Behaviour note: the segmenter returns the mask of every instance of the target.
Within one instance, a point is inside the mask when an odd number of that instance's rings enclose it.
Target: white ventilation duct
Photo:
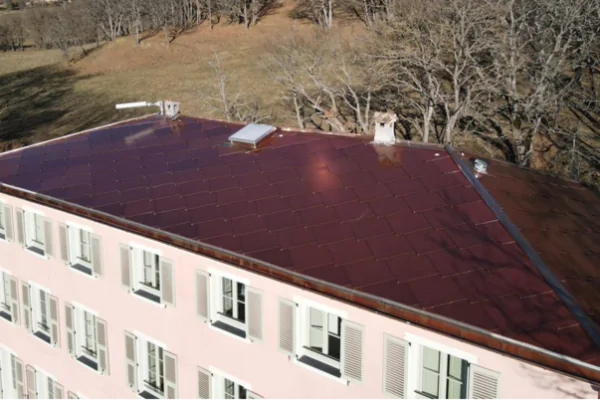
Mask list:
[[[383,112],[375,112],[373,119],[375,126],[374,143],[379,144],[383,144],[390,145],[396,143],[395,130],[395,124],[398,119],[397,115],[392,112],[381,113]]]

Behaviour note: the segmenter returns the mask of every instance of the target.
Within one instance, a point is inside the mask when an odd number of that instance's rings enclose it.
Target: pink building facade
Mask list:
[[[2,398],[262,398],[381,398],[390,397],[423,398],[438,396],[521,398],[598,398],[597,389],[589,383],[398,320],[397,320],[171,246],[1,193],[0,202],[3,212],[0,245],[0,269],[3,273],[2,298],[3,307],[0,320],[0,357]],[[316,344],[332,357],[319,357],[310,350]]]

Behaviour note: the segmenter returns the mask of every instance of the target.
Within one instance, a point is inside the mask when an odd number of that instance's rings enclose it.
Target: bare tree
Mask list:
[[[217,52],[213,50],[213,60],[210,61],[210,65],[213,69],[215,74],[215,82],[214,87],[216,95],[208,98],[205,105],[212,110],[223,114],[228,121],[237,121],[249,123],[257,123],[267,120],[271,117],[262,113],[258,102],[253,100],[247,100],[243,94],[239,91],[232,93],[229,87],[230,78],[225,72],[219,56]]]

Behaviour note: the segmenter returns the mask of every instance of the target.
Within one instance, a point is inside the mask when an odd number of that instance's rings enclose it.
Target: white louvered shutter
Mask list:
[[[54,399],[64,399],[64,387],[60,384],[58,382],[54,382]]]
[[[75,350],[76,346],[75,321],[74,322],[75,314],[75,310],[73,306],[69,303],[65,303],[65,322],[67,342],[67,349],[70,355],[74,357],[76,354]]]
[[[99,277],[102,275],[102,241],[100,236],[95,234],[91,234],[91,261],[92,269],[94,276]]]
[[[58,300],[55,296],[49,295],[49,315],[51,343],[58,348],[59,344],[59,328],[58,305]]]
[[[263,341],[263,296],[261,291],[255,288],[247,287],[247,306],[248,326],[248,334],[250,338],[255,341]]]
[[[105,320],[96,317],[97,350],[98,356],[99,372],[104,375],[109,375],[108,353],[107,332],[107,325]]]
[[[54,255],[53,236],[53,225],[50,219],[45,218],[44,221],[44,237],[45,255],[51,257]]]
[[[126,372],[127,384],[133,391],[137,391],[137,377],[136,379],[137,371],[136,342],[136,336],[129,332],[125,332],[125,344],[126,366]]]
[[[165,385],[165,393],[167,399],[178,399],[177,388],[177,356],[167,351],[164,351],[164,355]]]
[[[247,391],[247,398],[250,399],[263,399],[263,397],[254,392],[250,391]]]
[[[408,362],[408,357],[409,343],[405,341],[388,335],[384,335],[384,393],[389,396],[397,398],[406,398],[406,381]]]
[[[6,238],[9,242],[14,240],[13,226],[12,213],[12,207],[8,205],[4,205],[4,209],[5,227]]]
[[[23,305],[22,309],[23,319],[23,324],[26,329],[31,332],[33,331],[32,322],[31,296],[31,289],[30,285],[26,283],[22,283],[22,301]]]
[[[17,241],[21,246],[25,246],[25,238],[24,211],[21,209],[16,209],[16,233]]]
[[[26,366],[27,388],[27,398],[30,399],[36,399],[37,397],[37,391],[36,372],[35,368],[29,365]]]
[[[58,223],[59,243],[59,256],[62,261],[66,264],[70,264],[69,253],[69,245],[68,228],[66,224]]]
[[[206,322],[209,318],[209,276],[206,272],[202,271],[196,271],[196,308],[197,314],[202,320]]]
[[[11,318],[13,323],[15,324],[19,323],[19,310],[18,287],[18,281],[15,277],[10,277],[10,297],[11,305],[10,303],[11,311]]]
[[[354,382],[364,382],[364,351],[365,331],[364,327],[355,323],[346,320],[342,320],[341,357],[341,368],[342,376],[349,381]]]
[[[132,252],[130,247],[126,245],[120,244],[120,253],[121,275],[121,282],[123,286],[129,290],[133,289],[132,288],[131,265],[131,254]]]
[[[290,300],[284,299],[279,299],[279,349],[290,356],[294,356],[295,352],[295,336],[296,314],[296,304]]]
[[[198,367],[198,399],[211,399],[212,383],[212,373],[206,369]]]
[[[164,304],[171,306],[175,306],[175,300],[174,277],[173,264],[172,260],[160,258],[160,269],[161,291],[161,299]]]
[[[74,392],[70,391],[68,391],[68,396],[67,394],[68,399],[79,399],[79,398]]]
[[[474,399],[495,399],[499,397],[499,387],[500,373],[484,368],[474,364],[471,364],[469,374],[469,398]]]
[[[15,376],[13,376],[14,385],[17,391],[17,398],[22,399],[26,398],[25,395],[24,374],[23,369],[23,362],[13,354],[11,357],[11,361],[13,364],[15,371]]]

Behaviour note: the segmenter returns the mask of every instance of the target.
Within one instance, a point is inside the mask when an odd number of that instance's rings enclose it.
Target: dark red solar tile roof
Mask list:
[[[259,259],[300,273],[422,309],[595,364],[600,365],[600,353],[531,262],[446,151],[402,146],[372,145],[367,138],[280,131],[263,141],[258,150],[252,151],[226,145],[229,136],[242,126],[186,117],[171,126],[157,116],[60,139],[0,156],[0,182],[40,193]],[[590,314],[600,320],[600,295],[593,285],[600,280],[598,265],[600,249],[600,202],[594,194],[574,184],[561,182],[515,167],[491,163],[490,174],[481,179]],[[145,136],[134,138],[138,132],[146,132]]]

